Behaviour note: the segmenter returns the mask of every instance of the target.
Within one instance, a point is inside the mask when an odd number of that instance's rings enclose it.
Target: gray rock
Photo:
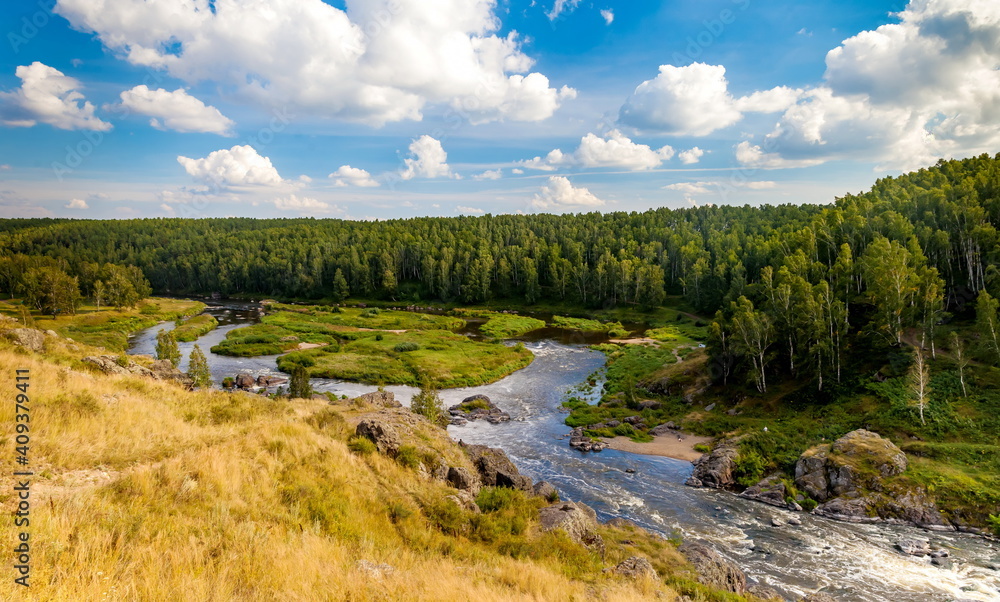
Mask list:
[[[715,402],[705,407],[705,410],[709,412],[711,412],[716,406]]]
[[[16,328],[6,331],[5,336],[15,344],[35,352],[41,352],[44,348],[44,333],[40,330],[29,328]]]
[[[813,512],[820,516],[846,522],[861,523],[874,523],[880,520],[871,509],[871,502],[869,498],[857,497],[859,498],[835,498],[818,506]]]
[[[678,549],[695,568],[698,574],[697,580],[704,585],[742,595],[746,590],[746,575],[736,564],[723,558],[713,549],[704,543],[692,541],[683,543]]]
[[[654,580],[658,580],[658,575],[649,560],[645,558],[637,556],[632,556],[623,561],[610,570],[613,574],[635,580],[646,578]]]
[[[530,478],[521,474],[503,450],[482,445],[464,445],[464,449],[478,472],[483,484],[489,486],[507,487],[531,492],[533,486]]]
[[[582,503],[562,502],[540,509],[538,514],[542,531],[548,531],[559,529],[567,533],[571,539],[588,547],[603,552],[604,548],[603,540],[597,531],[596,513],[588,506]]]
[[[951,567],[952,563],[951,559],[947,558],[931,558],[931,564],[938,567],[946,569]]]
[[[402,404],[397,400],[392,392],[384,391],[374,391],[359,396],[353,399],[354,403],[367,403],[378,407],[393,408],[402,407]]]
[[[778,591],[770,587],[759,584],[755,584],[747,588],[746,593],[760,599],[769,601],[774,600],[784,601],[782,597]]]
[[[551,500],[559,500],[558,490],[550,483],[545,481],[539,481],[533,485],[533,491],[534,495]]]
[[[703,487],[704,485],[702,481],[693,475],[686,479],[684,483],[686,486],[697,487]]]
[[[735,460],[738,454],[735,438],[721,442],[710,453],[702,455],[695,463],[693,477],[701,481],[703,486],[714,488],[728,488],[735,485],[734,473],[736,466]]]
[[[447,496],[444,498],[451,501],[464,510],[479,514],[482,512],[471,492],[464,490],[459,490],[456,494]]]
[[[802,525],[802,521],[798,518],[794,516],[788,518],[788,524],[794,526],[800,526]]]
[[[256,386],[256,380],[251,374],[247,373],[240,373],[235,378],[235,387],[240,389],[249,390]]]
[[[740,495],[743,497],[778,507],[786,508],[787,506],[785,499],[787,495],[786,487],[782,481],[781,475],[775,474],[767,477],[755,485],[743,491]]]
[[[896,543],[895,547],[905,554],[917,556],[929,555],[931,552],[930,544],[927,540],[909,538],[903,539]]]
[[[776,517],[772,517],[770,521],[771,526],[776,527],[780,527],[785,525],[785,522],[780,519],[781,518]]]
[[[395,456],[398,452],[401,445],[401,440],[393,427],[387,423],[373,418],[366,418],[360,422],[356,428],[356,435],[367,438],[373,442],[380,453]]]

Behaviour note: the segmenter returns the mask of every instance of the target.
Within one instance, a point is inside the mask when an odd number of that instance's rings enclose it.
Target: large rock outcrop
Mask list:
[[[482,445],[463,444],[463,448],[477,470],[484,486],[507,487],[532,492],[533,484],[529,477],[522,475],[503,450]]]
[[[883,520],[908,523],[935,530],[949,530],[953,528],[924,491],[913,489],[895,489],[885,481],[902,473],[907,469],[907,457],[895,444],[873,432],[861,429],[848,433],[831,444],[818,446],[806,451],[797,462],[795,470],[795,483],[798,488],[820,504],[815,510],[816,514],[843,521],[865,523]]]
[[[821,445],[806,451],[797,462],[795,470],[795,484],[815,500],[823,502],[833,498],[856,493],[861,489],[881,491],[881,480],[903,473],[907,466],[906,456],[895,444],[873,432],[860,429],[846,434],[831,445]]]
[[[4,333],[6,337],[15,344],[35,352],[42,352],[44,347],[45,334],[40,330],[29,328],[15,328],[8,330]]]
[[[540,526],[543,531],[549,531],[557,529],[564,531],[573,540],[590,548],[603,552],[604,548],[603,540],[597,531],[598,524],[595,511],[583,503],[561,502],[544,508],[539,511]]]
[[[737,439],[729,439],[719,443],[711,452],[703,455],[695,463],[694,472],[685,484],[693,486],[700,486],[724,489],[732,487],[736,485],[734,474],[736,467],[736,459],[739,453]]]
[[[119,356],[102,355],[104,356],[87,356],[82,359],[83,362],[94,366],[102,372],[107,374],[128,375],[128,374],[156,378],[156,375],[148,368],[139,364],[130,358],[126,358],[126,361],[122,361]]]
[[[395,456],[398,452],[401,445],[401,440],[395,429],[388,422],[374,418],[365,418],[359,422],[356,428],[356,436],[365,437],[373,442],[380,453]]]
[[[656,581],[658,577],[657,573],[648,559],[638,556],[633,556],[628,558],[609,570],[613,574],[630,579],[637,580],[646,578]]]
[[[747,584],[745,573],[734,563],[721,557],[715,550],[703,543],[695,541],[683,543],[678,549],[694,567],[698,574],[697,580],[704,585],[742,595],[746,590]]]
[[[376,391],[367,393],[354,398],[353,402],[357,404],[367,403],[378,407],[389,408],[399,408],[403,405],[397,400],[392,392],[382,391]]]

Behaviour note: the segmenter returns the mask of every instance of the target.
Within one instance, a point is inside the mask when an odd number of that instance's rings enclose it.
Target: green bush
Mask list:
[[[708,453],[711,451],[711,447],[709,445],[705,444],[697,444],[692,448],[696,451],[703,453]]]
[[[360,313],[360,317],[365,318],[378,316],[380,312],[378,308],[370,308],[366,309]]]
[[[407,341],[399,343],[394,347],[394,351],[402,353],[403,352],[408,352],[417,350],[420,348],[419,344],[412,342]]]
[[[395,460],[405,467],[414,469],[418,468],[421,463],[420,453],[415,446],[408,445],[404,445],[399,448]]]
[[[754,450],[741,450],[735,459],[735,468],[734,473],[739,484],[746,486],[751,486],[757,483],[762,477],[767,464],[766,459]]]
[[[375,452],[377,448],[373,442],[367,438],[358,436],[354,436],[349,439],[348,444],[349,449],[353,452],[360,455],[368,455]]]
[[[818,502],[816,500],[806,497],[800,504],[806,512],[810,512],[818,506]]]
[[[1000,536],[1000,515],[989,515],[988,521],[990,528],[996,536]]]
[[[477,504],[483,512],[496,512],[519,504],[523,499],[523,494],[516,490],[502,487],[484,487],[480,491],[476,498]]]

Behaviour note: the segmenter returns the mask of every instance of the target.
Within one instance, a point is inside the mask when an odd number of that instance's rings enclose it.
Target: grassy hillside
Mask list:
[[[276,402],[262,397],[216,391],[187,392],[166,382],[89,373],[76,358],[90,350],[49,336],[45,353],[51,359],[0,343],[0,367],[10,390],[15,369],[30,369],[31,469],[36,472],[31,496],[32,589],[25,593],[9,579],[0,580],[0,599],[51,600],[591,600],[674,600],[683,591],[700,600],[740,600],[695,584],[692,573],[670,543],[634,529],[601,527],[608,548],[604,559],[556,533],[540,534],[534,516],[543,499],[488,489],[479,495],[484,514],[466,512],[445,498],[456,490],[428,478],[412,460],[398,461],[348,444],[357,416],[372,409],[307,400]],[[627,581],[601,571],[635,553],[649,557],[664,579],[657,583]],[[456,454],[458,448],[440,443],[443,431],[420,433],[414,443],[427,453]],[[2,506],[11,512],[13,452],[0,458]],[[14,403],[0,405],[0,424],[14,425]],[[1,540],[14,542],[15,528],[10,520],[0,523]],[[0,443],[9,451],[13,429],[3,428]]]

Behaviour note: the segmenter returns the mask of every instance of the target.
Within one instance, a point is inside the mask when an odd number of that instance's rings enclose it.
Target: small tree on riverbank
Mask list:
[[[313,395],[309,379],[308,369],[299,364],[295,364],[291,372],[291,377],[289,385],[289,398],[309,398]]]
[[[174,367],[178,366],[180,362],[181,356],[174,334],[170,331],[160,330],[157,335],[156,353],[158,359],[165,360],[169,360]]]
[[[195,344],[190,355],[188,375],[193,379],[195,387],[203,388],[211,386],[211,375],[206,357],[197,344]]]
[[[413,397],[410,408],[412,412],[420,415],[440,426],[445,427],[448,423],[448,419],[443,407],[443,403],[435,387],[429,381],[425,380],[422,384],[420,391]]]

